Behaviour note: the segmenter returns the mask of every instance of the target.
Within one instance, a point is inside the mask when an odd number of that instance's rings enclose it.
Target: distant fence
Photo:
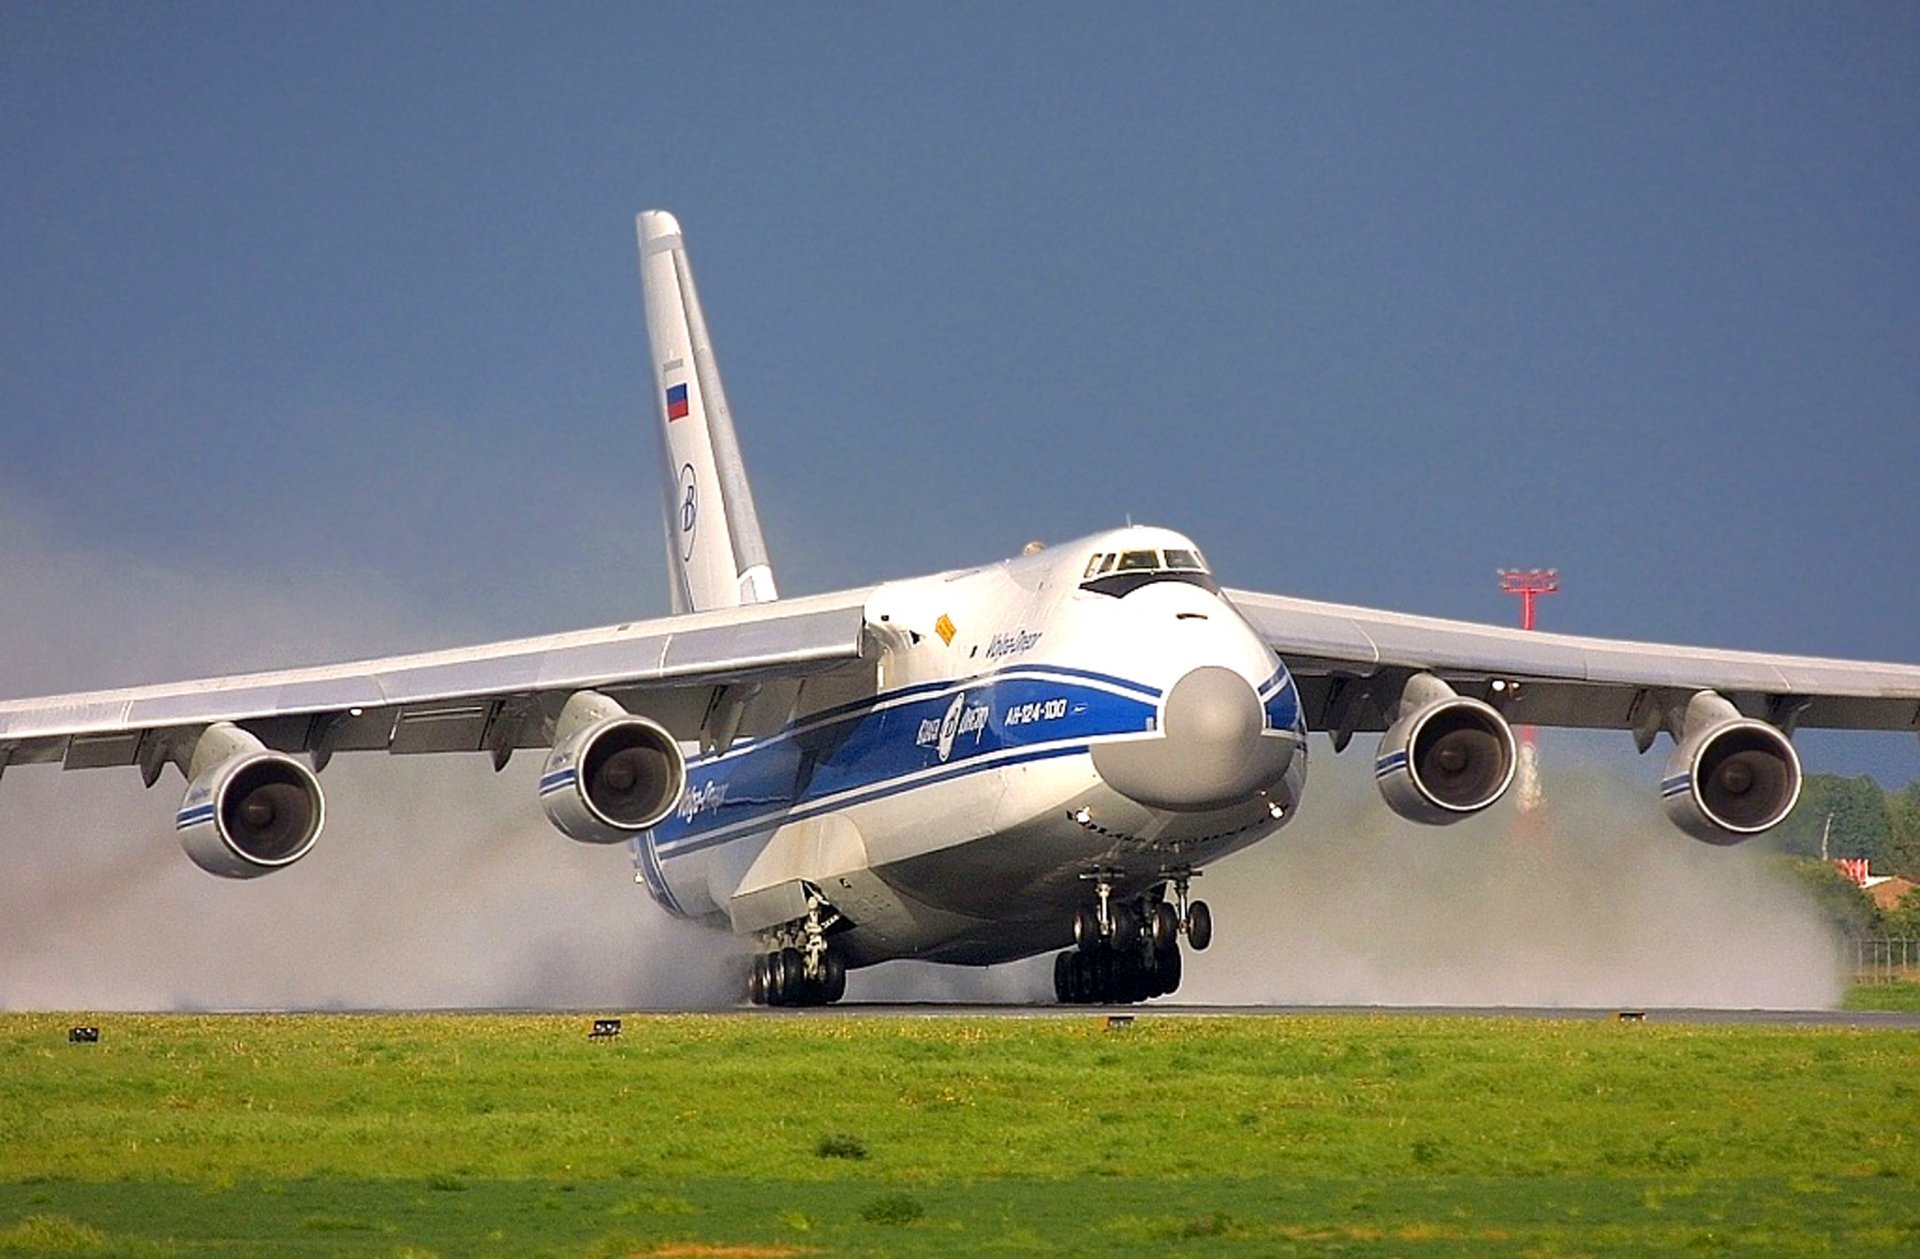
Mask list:
[[[1920,981],[1920,939],[1906,938],[1863,938],[1854,940],[1855,958],[1854,980],[1858,983],[1891,983],[1903,981]]]

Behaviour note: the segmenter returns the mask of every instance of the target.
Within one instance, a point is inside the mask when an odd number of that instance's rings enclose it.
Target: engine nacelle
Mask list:
[[[553,825],[573,840],[590,843],[622,843],[664,819],[676,806],[687,782],[685,757],[671,734],[656,722],[628,712],[616,702],[596,692],[582,690],[569,698],[556,725],[556,738],[539,783],[542,806]]]
[[[307,854],[315,844],[324,823],[324,798],[315,773],[291,756],[267,750],[254,736],[229,723],[216,723],[201,734],[188,766],[190,784],[176,816],[176,832],[188,856],[202,869],[225,878],[253,878],[287,867]]]
[[[1667,763],[1661,787],[1665,812],[1674,825],[1693,838],[1717,845],[1738,844],[1784,821],[1798,800],[1802,781],[1801,765],[1792,744],[1780,730],[1765,722],[1743,716],[1726,699],[1711,690],[1696,694],[1687,705],[1682,736]]]
[[[1513,730],[1499,712],[1480,700],[1459,696],[1444,681],[1424,673],[1408,681],[1398,706],[1399,715],[1382,738],[1376,758],[1376,781],[1386,802],[1400,816],[1428,825],[1448,824],[1485,809],[1501,798],[1514,778],[1519,758]]]

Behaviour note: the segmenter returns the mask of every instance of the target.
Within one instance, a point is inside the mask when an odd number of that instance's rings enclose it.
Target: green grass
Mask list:
[[[1901,1012],[1920,1012],[1920,981],[1901,980],[1896,982],[1873,984],[1857,984],[1850,987],[1843,1001],[1843,1007],[1850,1010],[1875,1010]]]
[[[1175,1254],[1523,1255],[1920,1254],[1920,1037],[1898,1031],[1371,1017],[1181,1018],[1145,1013],[1124,1031],[1087,1017],[1021,1020],[631,1016],[619,1041],[589,1043],[585,1019],[547,1016],[109,1017],[98,1046],[67,1045],[68,1017],[0,1016],[0,1254],[548,1254],[729,1253],[1104,1255],[1136,1249]]]

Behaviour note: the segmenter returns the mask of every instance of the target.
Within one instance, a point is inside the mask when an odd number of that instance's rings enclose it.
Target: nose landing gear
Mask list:
[[[1075,948],[1057,954],[1054,971],[1056,998],[1067,1004],[1130,1004],[1175,992],[1181,980],[1182,958],[1179,939],[1183,934],[1192,948],[1203,951],[1212,941],[1212,918],[1205,902],[1188,900],[1188,885],[1197,872],[1183,867],[1164,872],[1168,882],[1151,895],[1125,902],[1114,899],[1115,871],[1096,871],[1087,876],[1094,885],[1095,903],[1076,910],[1074,925]]]

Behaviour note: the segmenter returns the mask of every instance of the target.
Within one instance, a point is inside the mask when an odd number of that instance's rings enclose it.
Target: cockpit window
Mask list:
[[[1162,550],[1147,549],[1099,553],[1090,560],[1079,588],[1086,592],[1121,598],[1144,586],[1163,583],[1178,583],[1196,586],[1217,593],[1218,587],[1199,551],[1189,546]]]

